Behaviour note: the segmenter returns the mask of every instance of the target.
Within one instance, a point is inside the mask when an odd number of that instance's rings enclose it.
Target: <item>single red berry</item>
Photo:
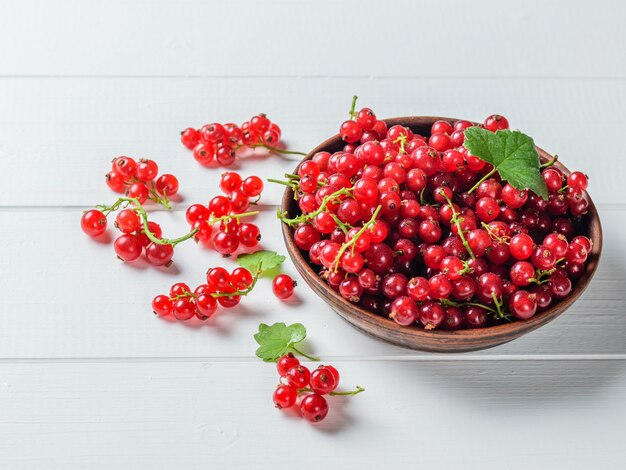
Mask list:
[[[118,258],[125,262],[130,262],[136,260],[141,255],[143,248],[137,236],[133,234],[123,234],[114,241],[114,249]]]
[[[97,237],[101,235],[106,231],[107,225],[107,219],[105,215],[99,210],[92,209],[92,210],[85,211],[81,218],[81,228],[88,236],[93,237]]]
[[[118,213],[116,217],[115,225],[121,232],[129,234],[134,232],[140,229],[142,225],[140,217],[136,211],[132,209],[124,209]]]
[[[484,128],[495,133],[498,130],[504,130],[509,128],[509,124],[507,119],[503,116],[497,114],[493,114],[486,118],[484,122]]]
[[[294,292],[294,288],[297,284],[289,275],[285,274],[280,274],[274,278],[272,284],[272,288],[274,295],[278,298],[282,300],[289,298]]]
[[[157,192],[162,196],[170,197],[174,196],[178,192],[179,186],[178,180],[174,175],[168,174],[163,174],[155,181],[155,188]]]
[[[296,403],[298,395],[296,388],[290,385],[280,384],[275,390],[273,394],[273,400],[277,409],[284,409],[292,407]]]
[[[242,291],[247,289],[253,284],[254,280],[252,275],[249,270],[243,267],[238,267],[233,270],[231,274],[231,284],[237,289]]]
[[[171,262],[174,252],[172,244],[159,244],[151,242],[146,248],[145,254],[147,259],[149,263],[155,266],[169,266]]]
[[[184,321],[188,320],[194,316],[196,308],[194,302],[188,298],[182,298],[174,301],[173,311],[174,317],[179,320]]]
[[[311,375],[309,369],[305,366],[301,365],[297,365],[289,369],[285,375],[287,382],[291,385],[299,389],[309,386],[310,377]]]
[[[199,140],[199,134],[197,130],[193,128],[187,128],[181,132],[181,141],[185,147],[191,150],[196,146]]]
[[[164,295],[157,295],[152,302],[152,308],[154,313],[159,316],[166,316],[171,314],[173,310],[173,303],[168,296]]]
[[[264,185],[262,180],[257,176],[250,176],[245,179],[242,183],[242,190],[251,198],[259,196],[263,190]]]
[[[304,418],[311,422],[318,422],[323,420],[328,415],[328,404],[324,397],[318,394],[313,393],[305,396],[302,400],[300,406],[301,413]]]
[[[336,382],[335,377],[331,371],[327,367],[320,366],[315,370],[311,373],[310,382],[310,388],[316,393],[323,395],[327,394],[335,390],[337,386]]]
[[[137,164],[136,173],[136,177],[141,181],[146,182],[151,181],[157,176],[158,172],[158,166],[156,162],[152,160],[148,159],[141,159]]]

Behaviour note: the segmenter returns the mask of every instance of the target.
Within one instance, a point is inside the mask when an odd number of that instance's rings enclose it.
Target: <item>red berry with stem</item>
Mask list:
[[[328,415],[328,404],[324,397],[318,394],[313,393],[305,396],[302,400],[300,406],[301,413],[304,418],[311,422],[318,422],[323,420]]]
[[[511,266],[510,271],[510,277],[512,282],[517,286],[523,287],[529,285],[535,277],[535,269],[532,264],[526,261],[519,261]]]
[[[339,130],[339,134],[344,141],[348,143],[355,143],[360,139],[362,134],[362,130],[359,126],[355,121],[350,120],[342,123]]]
[[[231,284],[237,289],[242,291],[247,289],[253,285],[254,279],[253,275],[251,274],[249,270],[243,267],[239,267],[234,269],[231,273]]]
[[[579,189],[577,190],[583,191],[587,189],[588,183],[588,177],[581,172],[577,171],[571,173],[567,178],[567,183],[569,187]]]
[[[177,194],[179,188],[179,184],[177,179],[174,175],[168,174],[163,174],[159,176],[155,183],[155,188],[158,194],[162,196],[171,197]]]
[[[434,329],[441,325],[445,318],[445,310],[443,306],[436,302],[428,300],[424,302],[419,308],[419,314],[418,318],[420,322],[426,330]]]
[[[137,259],[142,254],[143,248],[137,236],[133,234],[124,234],[117,238],[114,243],[114,249],[118,258],[125,262],[131,262]]]
[[[149,190],[147,186],[143,183],[139,182],[135,182],[128,187],[126,191],[127,198],[128,197],[137,199],[140,204],[144,203],[148,200],[149,196]]]
[[[181,282],[173,284],[170,288],[170,292],[169,290],[170,297],[174,297],[183,295],[191,293],[191,291],[189,287],[186,283]]]
[[[290,385],[280,384],[275,390],[273,394],[273,400],[277,409],[286,409],[292,407],[296,402],[298,397],[297,388]]]
[[[98,210],[93,209],[84,212],[81,218],[81,228],[88,236],[93,237],[97,237],[101,235],[106,231],[107,225],[107,218],[102,212]]]
[[[311,373],[310,382],[309,380],[310,387],[314,392],[320,395],[324,395],[329,393],[335,390],[337,386],[334,374],[326,367],[320,366],[315,370]]]
[[[487,322],[487,314],[486,310],[481,307],[477,306],[470,306],[465,309],[464,314],[465,326],[471,329],[478,328],[482,328],[486,326]]]
[[[193,149],[193,156],[195,160],[199,163],[204,166],[208,166],[213,162],[215,155],[215,149],[212,143],[206,142],[201,142],[196,145]]]
[[[140,217],[135,210],[129,209],[124,209],[117,214],[116,218],[115,225],[121,232],[129,234],[134,232],[140,229],[142,225]]]
[[[229,256],[236,251],[239,245],[239,239],[237,235],[233,233],[229,232],[219,231],[214,235],[213,240],[214,247],[217,252],[225,256]]]

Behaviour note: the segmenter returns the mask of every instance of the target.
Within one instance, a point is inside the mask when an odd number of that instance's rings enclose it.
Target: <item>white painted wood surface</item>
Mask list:
[[[129,468],[273,468],[305,458],[303,468],[396,468],[410,463],[422,468],[555,469],[626,469],[623,439],[626,411],[626,254],[622,241],[626,226],[626,198],[621,190],[626,169],[620,146],[626,91],[624,2],[532,1],[511,5],[500,2],[248,1],[34,1],[0,2],[0,281],[0,469]],[[513,125],[533,135],[538,144],[591,176],[591,193],[598,205],[605,229],[605,253],[593,283],[577,304],[555,322],[515,342],[484,352],[451,356],[416,353],[375,341],[353,330],[301,284],[297,299],[284,305],[271,296],[267,279],[238,307],[199,327],[160,320],[150,314],[149,300],[178,279],[197,285],[210,265],[234,263],[191,244],[180,244],[170,271],[119,264],[110,245],[95,244],[81,233],[77,224],[82,208],[115,199],[102,178],[113,155],[149,156],[180,178],[183,201],[174,211],[153,214],[172,236],[185,230],[183,206],[213,196],[220,170],[200,168],[176,140],[179,129],[209,121],[243,120],[262,110],[278,122],[290,147],[307,151],[336,129],[354,92],[381,116],[423,114],[481,118],[492,112],[506,113]],[[309,328],[308,349],[339,365],[345,385],[364,385],[368,391],[351,400],[335,399],[328,419],[316,427],[272,408],[270,396],[277,379],[273,367],[255,359],[252,334],[260,322],[301,321]],[[281,189],[268,187],[258,219],[267,249],[283,249],[273,211]],[[272,177],[291,169],[295,163],[275,156],[244,161],[240,172]]]

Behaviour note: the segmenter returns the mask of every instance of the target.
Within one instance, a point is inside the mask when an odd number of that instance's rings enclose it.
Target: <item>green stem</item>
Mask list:
[[[383,206],[379,205],[374,212],[372,216],[369,221],[365,223],[361,229],[346,243],[342,244],[341,248],[339,250],[335,259],[334,266],[334,270],[337,271],[341,258],[348,248],[356,244],[361,235],[372,225],[376,222],[377,217],[382,207]]]
[[[151,196],[150,199],[157,203],[162,205],[168,209],[172,208],[166,195],[162,197],[158,194],[156,190],[155,184],[153,181],[148,189]]]
[[[303,352],[298,349],[293,345],[289,348],[291,349],[298,354],[303,356],[311,361],[317,362],[321,360],[317,357],[311,356]]]
[[[456,225],[458,234],[464,246],[472,259],[475,260],[476,258],[472,250],[463,233],[459,218],[459,214],[454,207],[454,205],[448,196],[446,195],[444,190],[440,190],[439,194],[444,197],[453,214],[451,221]]]
[[[291,150],[283,149],[265,144],[261,143],[257,143],[259,144],[254,144],[248,147],[253,149],[260,148],[258,147],[264,148],[272,152],[280,154],[285,154],[305,156],[307,155],[307,153],[296,151]],[[242,147],[242,146],[235,148],[236,150]]]
[[[480,179],[468,192],[468,194],[470,194],[475,190],[476,190],[479,185],[484,181],[494,174],[497,171],[495,167],[494,168]]]
[[[498,313],[496,310],[484,304],[479,303],[475,302],[458,302],[452,301],[448,299],[440,299],[440,303],[444,306],[452,306],[456,307],[469,306],[475,306],[480,307],[494,314]]]
[[[352,99],[351,107],[349,113],[351,120],[356,120],[356,113],[355,108],[356,110],[356,105],[358,98],[358,96],[354,95]]]
[[[354,396],[366,390],[362,387],[357,385],[355,389],[356,390],[348,391],[344,391],[336,392],[334,391],[329,393],[329,395],[334,396]]]
[[[354,396],[366,390],[362,387],[357,385],[355,389],[350,391],[342,391],[336,392],[338,391],[329,392],[329,394],[327,395],[334,396]],[[298,393],[308,393],[313,391],[310,387],[305,387],[298,390]]]
[[[329,203],[335,199],[342,195],[349,195],[353,188],[344,188],[340,189],[329,195],[324,198],[321,205],[317,210],[307,214],[301,214],[301,215],[291,219],[286,217],[287,212],[281,212],[279,207],[277,210],[277,217],[284,223],[290,226],[306,222],[312,219],[319,214],[324,211]]]
[[[540,165],[539,167],[540,169],[549,167],[553,165],[558,161],[558,155],[555,155],[553,159],[547,162]]]

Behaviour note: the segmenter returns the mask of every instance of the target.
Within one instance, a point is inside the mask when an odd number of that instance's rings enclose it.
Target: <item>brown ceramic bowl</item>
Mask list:
[[[454,331],[434,330],[427,331],[417,326],[404,327],[397,324],[392,320],[364,309],[344,299],[321,279],[300,250],[296,246],[293,239],[293,230],[284,223],[282,227],[284,239],[290,256],[299,272],[307,284],[338,314],[358,329],[368,334],[393,344],[413,349],[434,352],[464,352],[485,349],[511,341],[544,325],[560,315],[577,300],[588,285],[596,270],[599,260],[602,247],[602,230],[598,214],[593,202],[589,198],[589,210],[583,221],[586,234],[593,242],[593,249],[589,256],[584,274],[574,285],[570,295],[552,305],[546,310],[537,314],[527,321],[519,321],[478,329],[466,329]],[[390,126],[398,124],[408,127],[418,134],[429,135],[431,124],[437,120],[456,121],[451,118],[418,116],[387,119],[384,121]],[[335,135],[312,150],[303,161],[311,159],[314,154],[320,151],[336,152],[344,146],[339,135]],[[283,195],[282,208],[292,218],[301,212],[294,200],[292,190],[288,188]],[[542,149],[537,148],[542,160],[546,161],[552,157]],[[569,175],[569,170],[558,161],[555,166]]]

